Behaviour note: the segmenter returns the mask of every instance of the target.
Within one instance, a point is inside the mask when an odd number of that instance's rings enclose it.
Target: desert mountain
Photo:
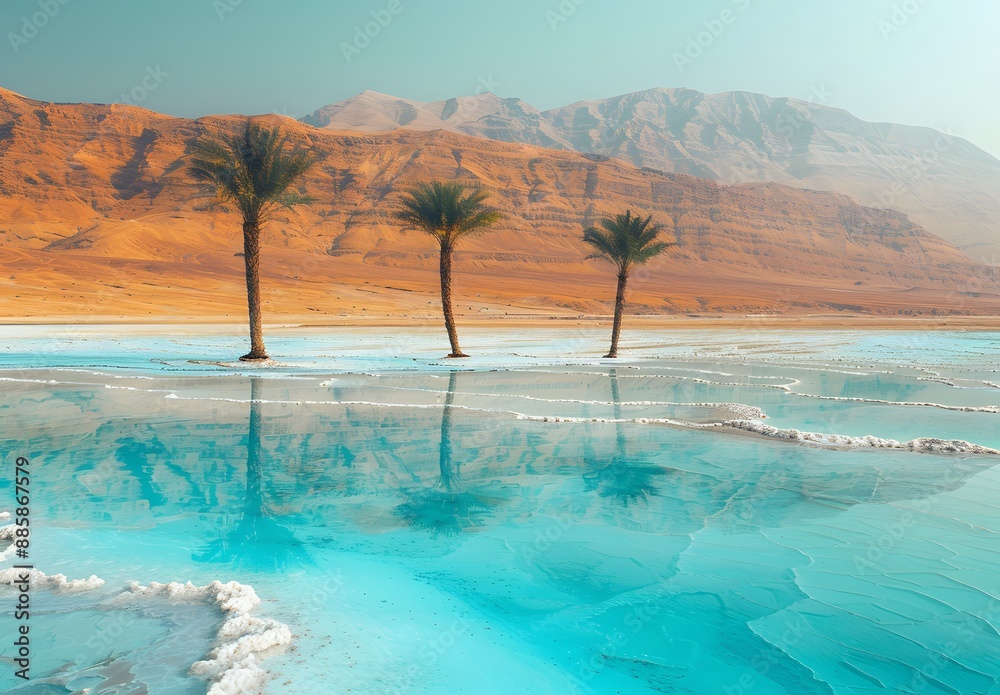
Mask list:
[[[369,92],[321,109],[302,120],[319,127],[384,132],[400,127],[420,130],[443,129],[475,136],[620,158],[638,166],[694,175],[726,184],[773,181],[801,188],[842,192],[866,206],[901,210],[929,231],[949,241],[977,260],[1000,263],[1000,161],[963,139],[925,128],[862,121],[845,111],[810,102],[743,92],[710,95],[687,89],[655,89],[602,100],[588,101],[542,112],[516,99],[502,99],[488,93],[433,103],[421,103]]]
[[[436,248],[423,234],[401,229],[389,213],[400,188],[434,177],[478,182],[495,191],[494,202],[508,217],[494,234],[473,239],[456,255],[456,280],[460,314],[608,314],[614,282],[609,268],[585,258],[580,232],[600,215],[630,208],[653,214],[680,246],[635,274],[631,299],[634,310],[647,313],[867,312],[885,314],[1000,314],[1000,286],[991,267],[978,264],[897,212],[861,207],[845,196],[772,184],[727,186],[687,175],[643,170],[620,160],[444,132],[395,131],[380,135],[319,130],[286,118],[270,117],[316,153],[317,163],[303,184],[316,202],[276,214],[263,236],[266,319],[335,315],[438,315]],[[13,316],[51,315],[206,316],[240,319],[245,313],[239,218],[189,177],[185,164],[192,142],[203,134],[234,128],[239,117],[173,118],[125,105],[51,104],[0,91],[0,315]]]

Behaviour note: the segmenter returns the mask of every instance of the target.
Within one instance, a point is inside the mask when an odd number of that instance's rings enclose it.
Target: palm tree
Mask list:
[[[468,188],[465,184],[436,181],[419,185],[407,192],[395,214],[399,220],[432,236],[438,241],[440,248],[440,275],[442,302],[445,324],[451,345],[450,358],[468,357],[460,348],[453,314],[451,289],[452,255],[457,243],[467,236],[482,233],[503,218],[501,213],[485,204],[489,192],[479,187]]]
[[[259,242],[261,229],[277,205],[289,206],[307,201],[306,197],[288,189],[311,167],[313,156],[296,145],[288,147],[291,138],[278,127],[269,128],[249,118],[236,134],[202,138],[195,143],[190,170],[194,178],[215,185],[219,200],[234,203],[242,216],[244,249],[251,346],[250,352],[239,359],[246,361],[268,360],[262,333],[259,266]]]
[[[601,228],[591,227],[584,230],[583,241],[597,250],[587,259],[603,259],[616,265],[618,278],[611,347],[605,358],[616,358],[625,300],[626,287],[629,275],[634,266],[644,264],[670,247],[676,245],[676,242],[657,242],[656,239],[662,230],[660,226],[653,224],[651,216],[644,219],[640,216],[633,216],[629,209],[625,213],[600,220]]]

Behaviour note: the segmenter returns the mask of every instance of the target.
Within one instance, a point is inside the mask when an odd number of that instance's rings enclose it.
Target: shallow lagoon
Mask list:
[[[266,370],[217,363],[239,353],[240,338],[193,331],[185,335],[6,329],[0,357],[0,443],[4,456],[29,455],[33,462],[33,557],[44,572],[105,579],[101,589],[78,594],[38,591],[34,630],[46,634],[33,668],[51,687],[20,692],[197,693],[207,687],[186,668],[210,651],[222,615],[210,605],[116,599],[128,582],[237,580],[253,586],[264,601],[254,612],[289,625],[293,643],[261,655],[271,678],[266,692],[559,693],[1000,693],[995,655],[1000,652],[1000,458],[794,443],[705,426],[741,416],[734,403],[761,409],[776,428],[898,440],[935,436],[998,448],[1000,336],[994,334],[631,332],[620,364],[578,355],[601,354],[603,332],[525,332],[499,340],[471,330],[466,344],[482,356],[456,364],[442,360],[436,331],[373,339],[312,331],[275,335],[269,345],[279,364]],[[153,648],[150,643],[182,629],[183,636]],[[4,663],[0,688],[16,685]]]

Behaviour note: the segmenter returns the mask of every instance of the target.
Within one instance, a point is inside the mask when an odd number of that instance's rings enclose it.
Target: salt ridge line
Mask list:
[[[46,381],[7,379],[0,378],[0,381],[18,381],[28,383],[40,383],[62,385],[99,386],[111,390],[124,390],[154,394],[163,393],[167,394],[164,398],[174,400],[212,401],[248,404],[253,402],[292,405],[363,405],[393,407],[435,408],[444,406],[440,404],[417,404],[385,403],[370,401],[335,401],[295,400],[242,399],[215,397],[187,397],[177,395],[176,391],[168,389],[147,389],[132,387],[90,384],[85,382]],[[736,403],[704,402],[634,401],[616,403],[609,401],[566,399],[547,399],[520,394],[486,394],[457,391],[455,395],[475,397],[519,398],[541,402],[564,403],[576,403],[589,405],[654,406],[722,407],[747,409],[760,414],[747,417],[767,417],[759,408]],[[380,386],[387,389],[435,394],[446,393],[438,390],[391,386]],[[452,405],[452,407],[481,412],[506,413],[517,415],[518,413],[503,409],[474,408],[468,406]],[[330,386],[333,380],[322,382],[320,386]],[[380,377],[376,374],[364,374],[364,376]]]
[[[826,396],[797,392],[790,385],[770,384],[746,384],[717,382],[696,378],[688,378],[695,382],[718,386],[749,388],[759,387],[777,389],[800,397],[845,402],[858,402],[874,404],[916,407],[931,407],[953,411],[966,412],[1000,413],[1000,406],[953,406],[929,402],[894,401],[856,397],[846,397]],[[799,380],[794,380],[793,384],[801,384]]]
[[[719,382],[696,377],[652,374],[639,375],[635,374],[619,374],[619,378],[655,378],[685,380],[708,385],[735,388],[766,388],[777,389],[801,397],[823,400],[917,407],[930,407],[959,412],[976,412],[1000,414],[1000,406],[953,406],[930,402],[893,401],[867,398],[826,396],[796,392],[790,385],[757,383]],[[207,398],[182,398],[169,389],[145,389],[108,385],[101,385],[106,389],[153,393],[167,393],[166,398],[189,400],[212,400],[237,403],[249,403],[249,400],[241,399]],[[0,381],[57,385],[98,386],[87,382],[71,382],[52,380],[36,380],[8,378],[0,377]],[[402,404],[384,404],[369,402],[334,402],[301,400],[303,401],[259,401],[272,403],[317,405],[327,403],[339,403],[345,405],[384,405],[388,407]],[[634,402],[626,405],[728,405],[717,404],[656,402]],[[597,376],[608,376],[602,372],[542,372],[570,375],[579,374]],[[353,372],[346,375],[368,376],[380,379],[386,375]],[[553,400],[550,402],[579,402],[583,404],[601,404],[600,402],[582,401],[563,401]],[[479,409],[483,412],[512,412],[503,410]],[[329,386],[334,380],[320,382],[320,386]],[[799,380],[790,377],[792,384],[802,384]],[[529,372],[532,370],[502,370],[512,372]],[[990,386],[1000,388],[1000,385],[984,382]],[[414,405],[413,407],[436,407]],[[405,387],[388,387],[384,388],[403,388]],[[237,377],[242,375],[225,375]],[[514,393],[509,396],[517,397]]]
[[[605,371],[556,371],[550,368],[524,369],[515,368],[489,371],[502,371],[507,373],[550,374],[565,376],[584,375],[610,377],[609,373]],[[700,378],[681,374],[660,374],[647,372],[639,374],[618,373],[616,377],[635,379],[643,378],[652,379],[681,379],[688,380]],[[725,372],[665,367],[657,366],[647,366],[648,370],[676,371],[691,372],[703,374],[737,377],[741,375]],[[786,380],[790,382],[800,382],[794,376],[768,375],[746,375],[746,379],[777,380]],[[837,372],[833,370],[815,370],[820,371],[853,375],[868,376],[874,372]],[[894,372],[886,371],[877,373],[894,374]],[[712,382],[706,380],[706,383],[725,383],[723,382]],[[371,376],[396,376],[395,375],[373,375]],[[558,365],[562,366],[573,366],[571,365]]]
[[[192,665],[189,672],[210,681],[207,695],[242,695],[260,691],[269,676],[258,664],[258,655],[270,649],[291,644],[292,636],[288,626],[274,619],[251,617],[250,613],[261,601],[251,586],[232,581],[227,583],[215,581],[202,587],[174,582],[167,584],[151,583],[148,587],[131,581],[127,591],[115,598],[118,603],[132,597],[158,596],[177,602],[200,602],[211,601],[228,616],[216,634],[216,645],[206,659]],[[103,586],[105,581],[92,574],[88,579],[68,580],[64,574],[48,575],[37,569],[25,570],[10,568],[0,570],[0,585],[13,585],[21,575],[28,573],[33,586],[65,593],[80,593],[95,590]],[[14,540],[15,525],[0,527],[0,540]],[[6,560],[14,546],[13,542],[0,555],[0,560]],[[0,520],[10,519],[10,512],[0,512]]]
[[[897,370],[911,370],[924,373],[934,377],[947,378],[940,372],[923,365],[915,364],[903,364],[896,362],[879,362],[867,364],[845,364],[846,360],[838,361],[834,364],[814,361],[800,362],[792,362],[755,355],[752,360],[747,359],[718,361],[709,356],[700,359],[717,367],[730,366],[744,366],[779,367],[783,369],[826,372],[859,375],[884,374],[897,374]],[[659,357],[663,361],[674,361],[676,357]],[[952,369],[965,369],[960,365],[945,365]],[[655,369],[680,369],[682,368],[658,366]],[[693,360],[695,356],[688,355],[688,359]],[[984,353],[976,356],[985,357]],[[951,377],[960,379],[963,377]]]
[[[824,371],[843,374],[862,375],[873,373],[893,374],[894,372],[885,369],[886,364],[856,365],[848,368],[856,371],[847,371],[839,364],[813,363],[812,367],[802,364],[789,364],[782,362],[782,366],[788,369],[808,371]],[[612,367],[611,362],[585,358],[574,360],[563,359],[554,361],[550,358],[537,356],[521,355],[517,353],[502,353],[498,356],[511,356],[534,359],[542,362],[539,366],[596,366],[602,363]],[[252,369],[243,363],[215,361],[194,360],[178,358],[188,364],[217,366],[236,370],[227,375],[236,376],[243,374]],[[107,373],[76,367],[61,367],[55,366],[47,368],[53,370],[92,374],[103,376]],[[654,366],[653,369],[699,372],[709,374],[715,373],[726,375],[728,373],[668,366]],[[672,361],[682,358],[650,354],[648,355],[636,355],[634,359],[646,359],[664,361]],[[941,376],[939,372],[917,365],[895,365],[899,368],[921,371],[932,375]],[[523,365],[500,365],[490,371],[531,371]],[[294,369],[308,369],[308,367],[281,362],[272,362],[267,366]],[[111,378],[124,379],[130,378],[143,379],[154,379],[159,377],[151,376],[107,374]],[[761,366],[770,366],[778,361],[761,356],[755,356],[755,362]],[[628,369],[641,370],[642,366],[623,364],[614,366],[618,369]],[[449,366],[437,361],[424,363],[428,366]],[[715,354],[699,358],[711,361],[720,355]],[[309,378],[299,375],[287,374],[286,378]],[[215,375],[215,372],[197,372],[197,374]],[[731,362],[714,362],[718,366],[723,366]],[[682,357],[690,359],[698,356],[690,354]],[[161,360],[152,360],[153,363],[166,364]],[[461,371],[475,371],[474,366]],[[420,371],[419,368],[401,371]],[[751,364],[744,359],[742,365]],[[347,356],[348,360],[357,356]],[[389,376],[387,374],[372,376]],[[495,356],[490,354],[485,357]]]
[[[998,385],[992,382],[975,379],[971,379],[960,377],[918,377],[916,380],[921,381],[942,384],[960,390],[982,390],[984,387],[989,388],[1000,388]],[[956,383],[961,381],[977,383],[977,385],[972,386]]]
[[[692,430],[727,429],[744,431],[780,441],[791,441],[815,448],[824,448],[844,450],[873,448],[901,450],[929,454],[962,454],[1000,456],[1000,451],[962,440],[946,440],[934,438],[919,438],[904,442],[876,437],[871,435],[860,437],[845,435],[806,432],[769,426],[754,420],[731,420],[709,423],[692,423],[664,418],[644,418],[620,419],[518,415],[517,419],[538,422],[581,422],[660,424]]]
[[[43,367],[41,368],[29,367],[23,369],[51,369],[73,373],[77,373],[88,374],[96,376],[106,376],[116,379],[154,380],[158,377],[143,375],[121,374],[115,374],[104,372],[95,372],[87,369],[64,367]]]
[[[517,398],[539,402],[554,403],[573,403],[587,405],[626,406],[634,407],[655,406],[682,406],[693,407],[741,409],[755,414],[746,417],[755,418],[767,418],[765,412],[758,407],[735,403],[709,402],[681,402],[659,401],[623,401],[619,402],[609,401],[570,399],[551,399],[521,394],[480,393],[461,391],[455,391],[450,394],[456,396],[499,398]],[[395,386],[375,386],[379,388],[411,392],[445,395],[450,392],[431,389]]]
[[[637,379],[641,378],[654,379],[670,379],[691,381],[712,386],[718,386],[734,388],[764,388],[777,389],[800,397],[824,400],[918,407],[929,407],[962,412],[978,412],[1000,414],[1000,406],[956,406],[927,402],[894,401],[854,397],[823,396],[795,391],[791,386],[803,383],[793,377],[749,377],[753,378],[788,378],[792,385],[780,384],[725,382],[714,381],[697,377],[678,375],[644,374],[618,374],[619,378]],[[592,376],[609,376],[605,372],[542,372],[569,376],[578,374]],[[991,386],[1000,387],[1000,385],[983,382]],[[513,371],[527,371],[525,370],[509,370]]]
[[[7,377],[0,377],[0,382],[23,383],[27,383],[62,386],[84,386],[94,388],[102,388],[110,390],[122,390],[153,393],[169,393],[171,389],[150,389],[127,386],[120,386],[109,384],[98,384],[91,382],[81,382],[57,380],[46,380],[30,379]],[[109,377],[114,376],[101,373],[90,373],[96,376]],[[151,380],[156,378],[150,377]]]
[[[771,355],[759,352],[751,353],[709,353],[691,352],[678,356],[677,359],[699,359],[707,361],[712,361],[721,358],[731,362],[739,360],[745,363],[752,361],[763,365],[778,364],[794,367],[802,362],[806,362],[814,366],[807,368],[816,369],[822,367],[848,368],[858,370],[880,370],[891,364],[899,368],[912,369],[929,373],[936,374],[932,367],[954,367],[958,365],[944,365],[934,364],[929,366],[925,363],[900,364],[895,361],[874,361],[868,364],[859,364],[858,361],[867,359],[867,357],[851,357],[841,358],[817,356],[815,360],[809,360],[807,354],[798,351],[788,352],[782,352],[775,350],[779,354]],[[798,361],[790,364],[783,358],[791,358]],[[978,357],[986,357],[986,353],[974,353]],[[661,359],[671,359],[672,357],[661,357]]]
[[[890,370],[882,370],[875,367],[856,367],[853,371],[820,365],[816,366],[809,366],[782,364],[781,368],[792,370],[824,372],[849,375],[868,376],[875,374],[895,374]],[[718,374],[728,376],[736,376],[732,374],[705,370],[688,369],[676,367],[666,367],[659,366],[651,368],[671,370],[699,372],[709,374]],[[794,379],[794,377],[770,376],[755,376],[752,378],[785,378]],[[772,366],[767,362],[761,360],[760,366]],[[738,366],[751,366],[753,363],[745,362]],[[722,362],[716,366],[722,366]]]
[[[88,579],[79,579],[69,580],[64,574],[47,575],[38,569],[19,569],[10,568],[0,570],[0,584],[7,585],[13,585],[20,575],[29,574],[32,587],[44,587],[56,591],[68,593],[79,593],[94,590],[104,585],[105,581],[92,574]]]
[[[938,454],[964,454],[1000,456],[1000,450],[982,446],[962,440],[946,440],[935,438],[919,438],[903,442],[871,436],[857,437],[844,435],[804,432],[792,429],[782,429],[751,420],[734,420],[721,423],[725,427],[754,433],[775,439],[793,441],[808,445],[841,449],[868,448],[905,450],[919,453]]]
[[[613,366],[621,370],[629,369],[640,370],[643,366],[631,365],[615,365],[608,361],[591,358],[580,358],[576,360],[515,353],[489,353],[482,356],[483,358],[496,357],[510,357],[535,360],[538,367],[553,366],[568,366],[594,367],[601,365]],[[45,369],[99,375],[122,379],[134,378],[139,379],[155,379],[159,376],[143,376],[130,374],[120,375],[109,373],[91,371],[96,368],[118,369],[112,365],[87,365],[89,369],[78,366],[26,367],[10,367],[11,371],[19,369]],[[225,376],[237,376],[244,375],[253,369],[244,363],[177,358],[178,361],[197,366],[212,366],[233,370]],[[475,371],[477,367],[491,366],[493,371],[525,371],[525,365],[513,364],[501,365],[475,365],[461,371]],[[312,367],[306,365],[272,361],[266,367],[293,370],[314,369],[318,366],[316,362],[312,362]],[[639,360],[674,360],[678,358],[652,354],[640,354],[633,357]],[[789,368],[819,371],[829,371],[848,374],[855,374],[859,372],[848,372],[831,368],[826,369],[794,365]],[[715,373],[726,374],[707,370],[689,369],[669,367],[654,367],[665,369],[676,369],[680,371],[690,371],[710,374]],[[425,366],[451,367],[435,359],[421,364]],[[151,363],[171,367],[177,366],[155,358]],[[215,372],[205,372],[199,371],[193,373],[199,375],[220,375]],[[350,360],[358,357],[349,355],[337,358]],[[323,367],[320,371],[331,371],[330,367]],[[764,365],[769,362],[765,359],[759,359]],[[158,375],[163,374],[163,370],[155,370]],[[419,372],[419,369],[403,370]],[[134,365],[131,369],[142,369]],[[294,378],[290,372],[286,377]],[[383,375],[373,374],[373,376],[387,376]],[[177,370],[184,374],[183,369]],[[399,355],[393,357],[399,360]],[[860,370],[865,367],[855,367]],[[371,359],[366,356],[362,359]]]
[[[604,364],[612,369],[641,371],[645,369],[689,372],[727,376],[737,376],[729,372],[685,367],[649,364],[645,365],[614,364],[610,362],[590,363],[572,363],[566,361],[550,365],[538,365],[534,368],[528,368],[513,366],[496,369],[490,371],[521,372],[534,372],[549,373],[544,367],[568,367],[579,366],[588,367]],[[884,369],[885,365],[855,366],[851,371],[827,365],[808,366],[782,363],[781,368],[805,371],[826,372],[850,375],[867,376],[873,374],[896,374],[892,370]],[[750,366],[757,363],[761,366],[771,367],[772,363],[765,360],[758,360],[754,363],[744,362],[734,364],[730,362],[713,362],[716,367]],[[655,356],[635,357],[633,359],[643,359],[676,362],[681,358]],[[795,379],[791,376],[758,375],[752,378],[782,378]],[[566,374],[583,373],[608,376],[608,372],[558,372]],[[634,377],[638,375],[619,374],[619,376]],[[669,376],[667,375],[647,374],[646,376]],[[911,368],[903,365],[899,368]],[[713,361],[707,358],[707,362]]]
[[[447,406],[441,403],[412,405],[380,403],[361,401],[286,401],[229,399],[206,397],[182,397],[171,394],[167,398],[190,400],[217,401],[248,404],[254,402],[265,404],[308,405],[349,405],[381,407],[435,409],[447,407],[469,411],[512,415],[518,420],[539,422],[592,423],[614,424],[618,423],[659,424],[692,430],[727,428],[747,431],[778,440],[794,441],[807,445],[845,449],[862,448],[881,448],[906,450],[920,453],[941,454],[965,453],[980,455],[1000,455],[1000,451],[962,440],[945,440],[934,438],[920,438],[904,442],[872,436],[858,437],[844,435],[802,432],[792,429],[782,429],[768,426],[753,420],[736,419],[709,423],[694,423],[668,418],[595,418],[567,416],[530,415],[509,410],[477,408],[454,404]],[[757,412],[762,412],[757,407],[740,404],[715,404],[719,407],[735,406]]]
[[[201,396],[179,396],[174,392],[164,398],[174,400],[207,401],[247,404],[253,403],[291,405],[345,405],[398,408],[439,409],[447,407],[475,412],[512,415],[520,419],[531,417],[516,411],[499,408],[482,408],[458,404],[432,403],[409,404],[405,403],[390,403],[371,401],[348,401],[338,400],[324,401],[302,400],[241,399]],[[745,417],[767,417],[762,410],[754,406],[736,403],[690,403],[624,402],[617,405],[637,406],[652,405],[669,405],[710,408],[726,408]],[[610,423],[627,422],[647,423],[652,422],[674,422],[663,418],[574,418],[567,416],[561,421],[602,422]],[[546,402],[592,404],[616,405],[612,402],[539,399],[535,397],[510,395],[510,397],[519,397]],[[411,390],[432,394],[444,394],[439,391],[418,389]],[[494,396],[494,394],[479,394],[457,393],[454,395],[477,396]],[[561,416],[538,416],[553,419]],[[410,390],[401,387],[399,390]]]
[[[47,587],[51,589],[73,593],[95,589],[103,585],[104,581],[93,575],[87,579],[81,580],[68,580],[64,574],[46,575],[41,571],[36,569],[22,569],[8,568],[0,570],[0,585],[13,585],[20,575],[29,574],[33,585]],[[0,541],[11,541],[10,545],[0,552],[0,561],[6,561],[14,557],[16,532],[17,527],[14,523],[0,528]],[[0,520],[10,520],[10,512],[0,512]]]

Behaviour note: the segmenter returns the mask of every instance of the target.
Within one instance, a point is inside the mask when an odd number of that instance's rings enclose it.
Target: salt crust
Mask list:
[[[290,644],[293,637],[288,626],[272,619],[254,617],[249,614],[261,602],[252,587],[233,581],[226,583],[214,581],[205,586],[196,586],[190,582],[183,584],[176,582],[162,584],[154,582],[146,587],[134,581],[129,586],[130,594],[144,597],[155,596],[176,602],[213,602],[227,617],[217,634],[217,645],[206,659],[195,663],[190,672],[210,681],[208,695],[237,695],[259,691],[267,679],[267,673],[258,664],[258,655],[269,649]]]
[[[172,602],[213,603],[226,617],[216,635],[216,646],[205,659],[192,665],[190,672],[209,681],[208,695],[243,695],[260,691],[267,679],[267,672],[258,665],[261,652],[292,643],[292,635],[288,626],[275,620],[249,615],[262,602],[251,586],[232,581],[227,583],[214,581],[204,586],[196,586],[190,582],[183,584],[176,582],[165,584],[153,582],[147,586],[131,581],[126,592],[117,597],[117,602],[136,597],[158,597]],[[43,587],[60,593],[79,593],[104,587],[105,581],[93,575],[87,579],[68,579],[64,574],[48,575],[37,569],[0,569],[0,585],[12,586],[27,573],[32,588]],[[0,526],[0,540],[13,540],[16,526]],[[8,560],[16,549],[12,543],[0,553],[0,561]],[[9,512],[0,512],[0,519],[10,519]]]

